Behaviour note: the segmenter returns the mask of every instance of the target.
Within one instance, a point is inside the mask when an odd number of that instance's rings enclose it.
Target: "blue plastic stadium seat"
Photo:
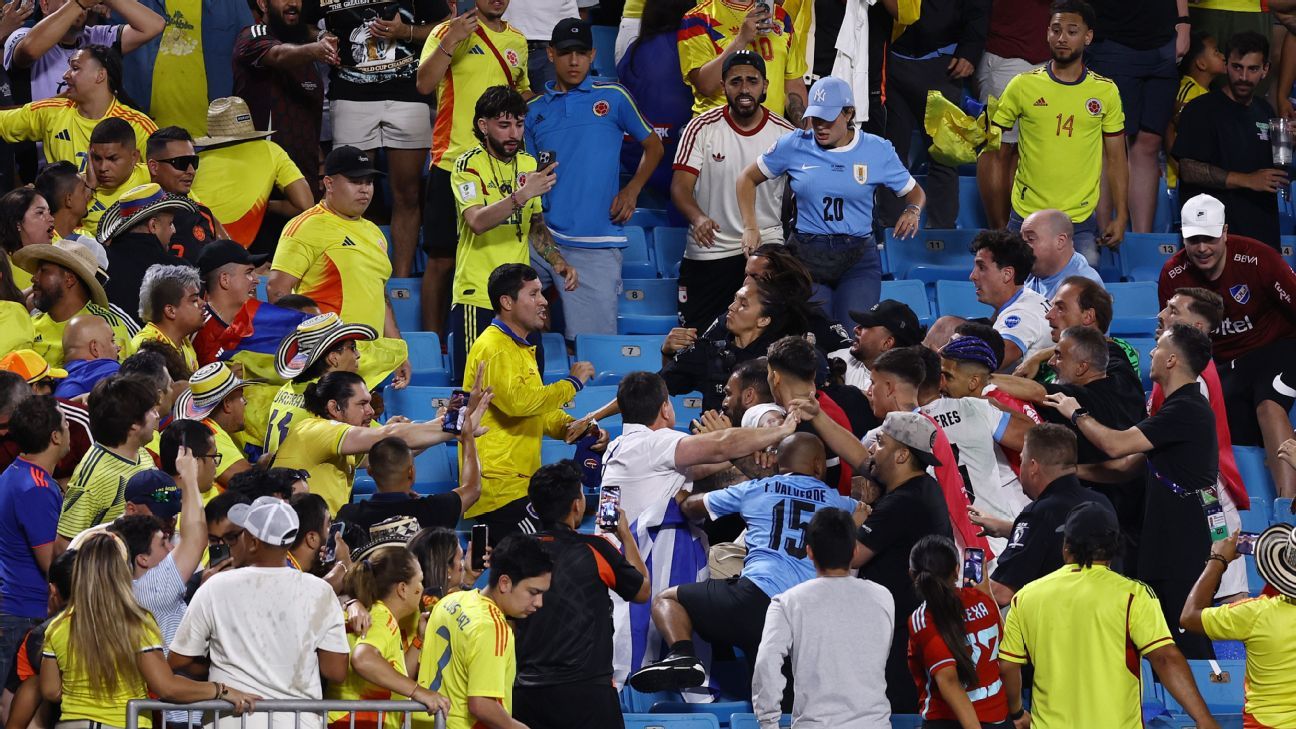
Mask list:
[[[421,279],[413,278],[390,278],[386,285],[387,294],[398,326],[402,332],[409,331],[422,331],[420,301]]]
[[[1152,228],[1152,232],[1172,232],[1174,228],[1174,218],[1178,217],[1177,200],[1177,191],[1172,191],[1167,188],[1167,179],[1163,175],[1158,182],[1158,188],[1157,201]]]
[[[921,231],[913,238],[901,240],[895,238],[889,229],[886,236],[886,259],[889,271],[897,279],[916,279],[929,283],[941,280],[966,280],[972,269],[973,254],[970,250],[971,241],[980,230],[974,229],[942,230],[929,229]]]
[[[412,369],[412,375],[410,384],[420,386],[447,386],[451,384],[449,373],[444,363],[439,336],[436,332],[403,331],[402,334],[409,348],[409,359]]]
[[[573,399],[563,405],[562,409],[574,418],[580,418],[616,399],[617,386],[613,385],[591,385],[576,393]],[[620,434],[622,427],[621,416],[618,414],[599,421],[598,425],[609,432],[611,438]]]
[[[959,205],[956,223],[957,228],[979,230],[987,228],[988,224],[982,203],[976,177],[970,176],[959,176]]]
[[[1296,514],[1293,514],[1293,498],[1278,498],[1273,501],[1271,520],[1270,524],[1281,524],[1296,525]]]
[[[1114,250],[1110,248],[1102,247],[1098,249],[1099,259],[1096,269],[1102,279],[1105,283],[1118,282],[1123,279],[1123,267],[1119,250]]]
[[[669,225],[668,213],[663,209],[636,208],[626,225],[639,227],[648,230],[660,227],[665,227]]]
[[[1106,288],[1113,298],[1113,319],[1109,332],[1113,336],[1153,336],[1157,328],[1156,317],[1160,310],[1158,298],[1157,283],[1149,281],[1136,281],[1127,283],[1109,283]]]
[[[918,318],[921,324],[925,326],[930,324],[932,320],[930,305],[926,292],[926,288],[921,281],[913,280],[886,280],[881,283],[880,300],[890,299],[898,301],[908,306]]]
[[[624,719],[625,729],[720,729],[721,725],[715,716],[710,714],[625,714]]]
[[[603,79],[616,80],[617,74],[615,56],[615,44],[618,31],[618,27],[612,26],[592,25],[591,30],[594,47],[597,51],[591,73]]]
[[[687,431],[691,420],[700,417],[701,413],[702,394],[696,391],[687,394],[671,396],[671,400],[675,414],[675,430]]]
[[[444,493],[458,487],[458,460],[457,451],[445,445],[437,445],[416,456],[414,461],[415,469],[414,490],[421,494],[431,494]]]
[[[437,409],[446,405],[455,388],[451,387],[411,386],[400,390],[390,387],[386,388],[383,393],[387,416],[402,415],[414,421],[426,421],[435,417]]]
[[[922,716],[909,714],[892,714],[891,719],[891,725],[892,729],[918,729],[923,726]]]
[[[742,701],[718,701],[710,703],[690,703],[682,701],[665,701],[654,704],[651,711],[651,715],[712,715],[722,727],[729,726],[732,715],[738,713],[742,714],[751,713],[753,709],[750,702]]]
[[[977,300],[973,283],[969,281],[939,280],[936,284],[936,302],[937,314],[941,316],[951,315],[966,318],[989,317],[993,316],[993,308]]]
[[[730,718],[729,729],[760,729],[759,721],[754,713],[735,713]],[[791,714],[785,714],[780,717],[779,726],[782,728],[790,728],[792,719]]]
[[[616,384],[624,374],[639,370],[657,372],[661,367],[661,347],[664,337],[659,335],[578,335],[576,342],[576,361],[590,361],[598,374],[593,384]]]
[[[1215,662],[1221,670],[1220,676],[1214,676],[1210,661],[1194,659],[1189,659],[1188,663],[1199,692],[1213,714],[1241,714],[1244,702],[1244,690],[1245,660],[1220,660]],[[1176,715],[1185,713],[1180,705],[1169,691],[1164,691],[1163,695],[1167,708]]]
[[[574,446],[559,440],[545,439],[542,441],[541,456],[542,465],[552,464],[561,460],[571,458],[574,452]]]
[[[358,495],[363,495],[367,496],[376,493],[376,484],[373,478],[369,476],[365,469],[358,469],[355,473],[352,486],[353,501],[357,499],[353,498]]]
[[[1179,235],[1172,233],[1126,233],[1120,249],[1120,259],[1124,278],[1128,281],[1140,281],[1157,282],[1164,264],[1177,252],[1181,242]]]
[[[1252,510],[1270,508],[1276,496],[1276,490],[1271,476],[1265,465],[1265,452],[1262,447],[1246,446],[1233,446],[1234,457],[1252,504]]]
[[[624,230],[627,238],[627,247],[622,250],[623,261],[622,266],[622,279],[632,279],[655,278],[657,274],[656,267],[651,258],[647,237],[644,227],[626,226]]]
[[[658,274],[663,278],[678,278],[680,263],[686,248],[688,229],[677,227],[658,227],[653,230],[653,244],[654,256],[658,269]]]
[[[1139,374],[1143,387],[1144,391],[1150,391],[1152,387],[1150,376],[1151,351],[1156,345],[1156,340],[1152,338],[1122,338],[1137,350],[1139,357]]]
[[[570,364],[565,339],[561,333],[553,332],[544,332],[541,337],[541,341],[544,352],[544,370],[541,376],[545,383],[549,383],[568,375],[570,371]]]
[[[1280,241],[1280,253],[1289,266],[1296,264],[1296,235],[1283,235]]]
[[[678,280],[673,278],[651,278],[647,279],[623,279],[623,290],[619,300],[618,317],[618,334],[665,334],[678,324],[677,308]]]

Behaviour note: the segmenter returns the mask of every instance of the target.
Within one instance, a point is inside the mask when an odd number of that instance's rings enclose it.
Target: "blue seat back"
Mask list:
[[[618,28],[614,26],[592,25],[591,30],[594,47],[597,51],[591,73],[603,79],[614,80],[618,78],[615,57],[615,47]]]
[[[627,238],[627,246],[622,249],[622,279],[634,279],[655,278],[657,274],[656,266],[652,261],[646,232],[644,228],[635,226],[626,226],[624,230]]]
[[[965,229],[947,230],[928,229],[919,231],[917,237],[898,241],[889,230],[886,239],[886,259],[889,271],[897,279],[917,279],[929,282],[944,280],[966,279],[972,268],[973,254],[970,250],[970,245],[978,230]]]
[[[710,714],[653,714],[624,714],[624,721],[625,729],[720,729],[721,725],[715,716]]]
[[[402,335],[408,346],[408,354],[412,369],[411,384],[421,386],[447,386],[451,384],[448,370],[443,357],[439,336],[436,332],[402,331]]]
[[[662,701],[653,705],[651,713],[655,715],[661,714],[686,715],[690,714],[709,715],[715,717],[720,726],[724,727],[729,726],[732,715],[749,713],[753,711],[751,703],[746,701],[729,701],[719,700],[711,703],[691,703],[683,701]]]
[[[414,458],[415,472],[414,491],[423,494],[445,493],[458,487],[458,464],[457,451],[446,445],[439,445],[427,449]]]
[[[653,248],[659,276],[663,278],[678,278],[679,274],[680,263],[686,248],[688,229],[677,227],[658,227],[653,230]]]
[[[387,281],[386,288],[388,299],[390,303],[398,326],[402,332],[423,330],[421,319],[420,294],[421,290],[421,279],[413,278],[392,278]]]
[[[1219,660],[1214,663],[1220,667],[1220,673],[1216,674],[1209,660],[1189,659],[1188,663],[1198,690],[1213,714],[1241,713],[1244,703],[1245,660]],[[1183,708],[1168,690],[1162,693],[1166,707],[1175,714],[1185,714]]]
[[[1150,377],[1151,351],[1156,345],[1156,339],[1149,338],[1123,338],[1129,344],[1135,348],[1139,357],[1139,376],[1145,392],[1151,390],[1152,386]]]
[[[1109,331],[1112,336],[1154,336],[1157,326],[1156,317],[1160,310],[1157,283],[1148,281],[1135,281],[1126,283],[1110,283],[1105,286],[1113,298],[1113,319]]]
[[[636,226],[648,230],[656,228],[669,226],[669,221],[667,212],[663,209],[636,208],[626,225],[631,226]]]
[[[937,313],[942,316],[951,315],[967,318],[991,317],[995,314],[992,307],[977,300],[973,283],[969,281],[963,281],[942,280],[936,282],[936,303]]]
[[[383,394],[387,416],[402,415],[414,421],[425,421],[434,418],[437,410],[447,404],[455,388],[447,386],[440,387],[422,386],[410,386],[403,389],[388,387],[384,390]]]
[[[691,420],[701,416],[702,394],[695,391],[687,394],[671,396],[671,400],[675,414],[675,430],[687,431]]]
[[[1125,280],[1156,282],[1164,265],[1177,251],[1181,243],[1180,237],[1174,233],[1126,233],[1120,251],[1120,259]]]
[[[600,384],[615,384],[623,375],[633,371],[658,371],[661,367],[661,347],[664,337],[657,335],[578,335],[576,342],[576,361],[590,361],[599,375]]]
[[[1296,515],[1293,514],[1293,498],[1278,498],[1273,501],[1271,517],[1271,524],[1281,524],[1296,525]]]
[[[541,335],[541,341],[544,352],[544,370],[541,378],[547,383],[568,375],[570,370],[570,362],[565,341],[562,333],[552,332],[546,332]]]
[[[889,299],[901,302],[909,307],[918,318],[921,324],[925,326],[931,324],[932,314],[925,286],[921,281],[913,280],[886,280],[881,283],[880,301]]]
[[[956,223],[958,228],[980,230],[989,227],[984,210],[976,177],[970,176],[959,176],[959,205]]]
[[[620,299],[618,313],[624,315],[636,315],[677,316],[678,282],[676,278],[650,278],[648,279],[624,279],[622,293]]]

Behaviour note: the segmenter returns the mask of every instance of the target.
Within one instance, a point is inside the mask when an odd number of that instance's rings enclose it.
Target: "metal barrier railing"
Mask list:
[[[249,716],[266,715],[265,723],[269,728],[274,726],[273,718],[275,714],[291,714],[293,718],[293,729],[303,729],[302,717],[306,715],[320,718],[319,729],[328,727],[328,712],[349,712],[349,729],[356,729],[356,713],[377,714],[377,728],[383,729],[385,714],[403,713],[402,729],[411,729],[412,713],[426,713],[426,707],[421,703],[409,700],[298,700],[266,699],[256,701],[256,711],[237,716],[233,715],[234,704],[220,699],[184,704],[171,703],[162,701],[136,699],[128,702],[126,729],[139,729],[139,715],[150,712],[189,711],[188,729],[197,729],[207,723],[219,725],[223,717],[227,727],[232,720],[239,720],[239,729],[247,729]],[[198,712],[212,712],[211,720],[196,723],[193,717]],[[435,716],[435,729],[445,729],[445,715],[438,712]]]

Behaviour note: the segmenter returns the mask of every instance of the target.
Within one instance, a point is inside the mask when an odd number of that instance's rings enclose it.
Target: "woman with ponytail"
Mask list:
[[[910,554],[910,575],[916,592],[924,602],[910,616],[909,663],[919,694],[919,709],[925,729],[1011,729],[1006,698],[998,667],[998,649],[1002,634],[1002,622],[997,605],[990,596],[984,571],[980,583],[974,587],[959,587],[959,558],[954,542],[945,536],[929,535],[917,541]]]
[[[219,683],[193,680],[173,673],[164,656],[160,630],[154,618],[138,604],[132,591],[132,575],[126,546],[113,534],[103,532],[89,536],[78,548],[73,568],[71,596],[63,613],[48,625],[38,683],[44,700],[61,703],[61,722],[88,721],[110,727],[126,727],[126,703],[132,699],[147,699],[152,692],[164,700],[181,703],[220,699],[232,702],[236,714],[253,711],[257,697]],[[152,727],[149,713],[140,714],[139,727]]]
[[[438,693],[420,685],[411,675],[417,675],[419,656],[422,648],[419,611],[423,588],[423,571],[413,553],[402,542],[376,543],[353,554],[353,566],[347,576],[347,591],[370,612],[371,623],[364,635],[348,634],[352,649],[350,672],[345,683],[329,687],[326,698],[346,700],[397,700],[406,697],[424,704],[430,712],[449,711],[449,701]],[[350,712],[330,712],[330,728],[337,729],[378,729],[377,712],[356,712],[353,726]],[[397,713],[385,715],[382,729],[400,729],[403,723],[403,715]]]
[[[423,576],[423,594],[422,611],[427,612],[442,598],[451,593],[465,589],[470,589],[480,576],[481,571],[473,572],[465,559],[465,551],[455,531],[442,527],[434,527],[421,530],[411,540],[408,547],[420,564]]]

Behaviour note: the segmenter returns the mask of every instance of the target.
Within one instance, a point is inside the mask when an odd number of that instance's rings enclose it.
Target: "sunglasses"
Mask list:
[[[196,171],[199,167],[200,159],[198,155],[187,155],[164,159],[157,159],[155,161],[169,165],[177,171],[184,171],[191,167]]]

